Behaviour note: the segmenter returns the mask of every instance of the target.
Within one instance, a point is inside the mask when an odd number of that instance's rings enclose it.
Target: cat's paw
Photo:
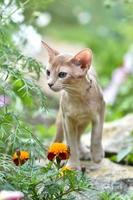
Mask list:
[[[94,163],[100,163],[104,157],[104,153],[103,149],[101,145],[95,145],[95,147],[91,149],[91,158]]]
[[[83,149],[83,147],[79,149],[79,154],[80,160],[90,160],[91,158],[90,151],[88,147],[87,149],[86,145]]]
[[[91,171],[100,169],[102,165],[102,162],[98,163],[96,163],[92,161],[91,161],[88,167],[89,171],[90,169]]]

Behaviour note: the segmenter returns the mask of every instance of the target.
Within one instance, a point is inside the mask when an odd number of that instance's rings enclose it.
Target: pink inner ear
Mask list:
[[[92,55],[91,50],[87,49],[84,50],[80,52],[74,57],[75,59],[76,60],[81,63],[81,67],[84,68],[90,67],[92,58]]]

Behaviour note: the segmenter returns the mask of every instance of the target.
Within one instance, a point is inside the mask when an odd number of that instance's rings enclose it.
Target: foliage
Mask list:
[[[132,200],[133,199],[133,195],[132,194],[130,195],[131,194],[127,195],[123,195],[115,192],[114,193],[108,192],[104,192],[100,194],[100,200]]]
[[[38,79],[43,69],[43,66],[37,62],[32,58],[24,56],[14,45],[12,40],[11,33],[11,24],[4,21],[8,17],[4,12],[1,17],[0,42],[0,47],[1,45],[0,52],[0,92],[2,105],[0,108],[1,112],[0,113],[0,133],[1,131],[0,140],[0,151],[6,153],[10,153],[15,150],[18,146],[27,145],[28,147],[28,142],[32,139],[31,134],[27,134],[30,132],[30,125],[27,129],[27,120],[25,116],[30,112],[31,114],[35,110],[42,109],[46,109],[45,103],[46,103],[44,94],[38,86],[35,80]],[[10,103],[5,103],[6,99],[8,99]],[[24,141],[20,140],[20,138],[23,138]],[[13,23],[12,26],[13,29]]]
[[[123,149],[118,153],[117,158],[117,162],[119,162],[123,160],[123,159],[127,160],[128,160],[127,156],[130,154],[132,154],[133,150],[131,146],[130,146],[127,148]],[[125,159],[125,158],[126,158],[127,159]]]
[[[71,199],[75,199],[76,192],[77,193],[79,193],[85,190],[90,188],[90,184],[88,179],[86,178],[85,177],[83,173],[76,171],[69,170],[62,174],[60,170],[56,167],[55,162],[51,162],[48,164],[44,166],[40,166],[37,164],[38,160],[35,160],[36,156],[31,153],[33,153],[31,150],[30,160],[22,166],[16,166],[13,162],[11,157],[6,155],[7,154],[1,154],[0,157],[0,189],[13,190],[17,190],[21,191],[25,194],[25,198],[28,200],[35,200],[33,199],[39,200],[43,199],[50,200],[58,199],[60,200]],[[42,155],[43,153],[43,149],[41,149]]]

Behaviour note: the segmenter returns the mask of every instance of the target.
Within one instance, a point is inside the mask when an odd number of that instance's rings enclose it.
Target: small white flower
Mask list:
[[[13,35],[13,40],[17,46],[18,45],[23,51],[23,53],[29,56],[33,56],[40,52],[41,48],[41,37],[39,33],[35,30],[33,26],[29,25],[29,26],[23,24],[23,25],[20,26],[20,30],[14,34]],[[24,46],[23,43],[25,40],[26,42],[26,43]]]
[[[9,5],[11,6],[6,6],[9,4],[9,0],[5,0],[2,6],[1,5],[1,9],[3,12],[3,17],[4,15],[3,19],[4,17],[4,22],[9,23],[10,21],[11,20],[16,23],[21,22],[25,21],[24,20],[24,17],[22,8],[20,8],[16,5],[14,1]],[[11,17],[8,17],[9,16]]]
[[[12,21],[16,23],[20,23],[24,21],[24,16],[22,12],[22,8],[21,10],[20,8],[14,12],[11,16]]]
[[[41,27],[46,26],[51,22],[51,17],[50,13],[46,12],[44,13],[40,13],[40,14],[36,20],[37,25]]]

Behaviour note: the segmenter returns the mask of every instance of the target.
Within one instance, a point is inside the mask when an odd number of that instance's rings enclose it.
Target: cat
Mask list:
[[[96,75],[94,70],[91,65],[92,61],[92,52],[89,48],[84,49],[75,55],[65,55],[61,54],[56,50],[52,49],[49,45],[42,41],[43,45],[47,51],[49,56],[49,66],[46,67],[47,82],[50,89],[56,92],[61,91],[60,106],[58,115],[57,120],[57,131],[56,136],[54,142],[61,142],[65,139],[67,144],[70,148],[71,154],[70,158],[67,164],[68,166],[76,169],[80,169],[80,155],[89,155],[88,149],[81,143],[80,139],[82,134],[89,123],[91,122],[92,126],[91,141],[90,152],[92,161],[95,163],[100,163],[104,155],[102,144],[102,133],[104,118],[105,103],[103,98],[102,91],[96,80]]]

